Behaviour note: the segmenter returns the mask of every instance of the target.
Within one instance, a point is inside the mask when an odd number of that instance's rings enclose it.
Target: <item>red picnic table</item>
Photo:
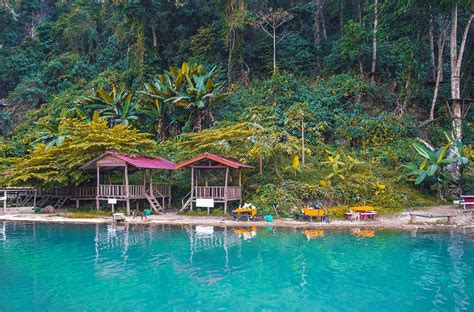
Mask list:
[[[462,200],[461,204],[465,210],[466,209],[474,208],[474,195],[461,195]]]
[[[378,213],[374,210],[374,207],[370,206],[358,206],[354,207],[351,207],[349,212],[345,214],[347,220],[348,219],[352,219],[353,215],[358,212],[359,219],[362,220],[370,220],[368,219],[374,220],[378,217]]]

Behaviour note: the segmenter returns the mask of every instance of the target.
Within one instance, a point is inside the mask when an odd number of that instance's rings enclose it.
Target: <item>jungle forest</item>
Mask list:
[[[474,107],[474,25],[474,1],[464,0],[132,0],[127,1],[85,0],[0,0],[0,186],[27,186],[31,187],[78,186],[93,179],[78,168],[107,150],[133,155],[160,156],[178,162],[206,151],[248,163],[256,168],[244,174],[245,198],[261,209],[284,216],[307,201],[319,201],[337,213],[349,205],[362,203],[375,206],[383,213],[397,212],[408,207],[426,206],[448,201],[462,194],[474,193]],[[184,195],[189,184],[188,172],[177,172],[173,177],[173,192]]]

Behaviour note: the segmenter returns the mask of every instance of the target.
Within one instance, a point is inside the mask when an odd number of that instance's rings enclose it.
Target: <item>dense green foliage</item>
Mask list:
[[[132,153],[156,153],[176,161],[207,151],[249,162],[258,169],[246,175],[247,197],[265,209],[279,209],[282,214],[289,214],[293,206],[301,206],[305,201],[319,199],[328,206],[367,203],[393,211],[405,207],[432,203],[436,191],[427,186],[445,184],[450,178],[430,153],[433,163],[427,164],[412,146],[419,137],[434,147],[446,144],[443,133],[451,131],[451,119],[444,102],[451,97],[449,84],[440,84],[433,121],[423,124],[429,117],[436,76],[437,47],[450,17],[451,1],[378,1],[376,16],[373,1],[365,0],[298,1],[290,0],[264,1],[243,0],[181,1],[153,0],[127,1],[97,1],[11,0],[0,3],[0,99],[7,107],[0,106],[0,168],[7,174],[0,179],[4,184],[31,185],[81,182],[85,177],[76,171],[80,164],[108,149]],[[474,35],[468,34],[463,60],[461,92],[463,98],[474,98]],[[289,20],[277,28],[275,49],[276,69],[274,73],[272,40],[259,24],[263,15],[278,11]],[[464,121],[464,155],[473,160],[474,114],[470,111]],[[460,35],[472,9],[468,1],[459,1]],[[418,170],[429,170],[414,186],[405,166]],[[472,170],[464,167],[464,188],[474,190]],[[377,21],[377,59],[372,71],[374,17]],[[450,75],[448,48],[441,55],[445,80]],[[177,192],[185,192],[187,180],[184,172],[176,176]],[[148,138],[156,138],[158,148]],[[443,167],[450,162],[441,159]]]

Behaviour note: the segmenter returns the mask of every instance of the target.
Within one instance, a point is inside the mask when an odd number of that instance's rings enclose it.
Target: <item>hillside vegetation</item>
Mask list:
[[[474,109],[468,110],[474,91],[474,34],[472,1],[294,0],[260,1],[246,0],[178,0],[98,1],[8,0],[0,4],[0,185],[31,186],[81,185],[93,179],[78,170],[79,166],[108,149],[130,154],[160,155],[177,162],[206,151],[248,162],[257,169],[245,173],[246,198],[264,210],[286,215],[308,201],[320,201],[324,206],[340,207],[362,203],[376,206],[385,212],[395,212],[407,207],[431,205],[463,193],[474,193],[474,174],[468,161],[474,159]],[[176,199],[187,192],[189,178],[185,171],[174,175]]]

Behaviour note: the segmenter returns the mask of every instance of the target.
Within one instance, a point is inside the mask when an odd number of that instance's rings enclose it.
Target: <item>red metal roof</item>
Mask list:
[[[110,151],[106,151],[105,153],[94,159],[80,168],[85,169],[89,169],[90,166],[105,156],[110,155],[124,161],[128,164],[136,168],[141,169],[155,169],[172,170],[176,170],[176,164],[170,161],[160,157],[156,158],[151,158],[143,156],[139,156],[135,157],[125,155]]]
[[[132,157],[109,151],[105,153],[118,158],[137,168],[142,169],[155,169],[176,170],[176,164],[170,161],[160,157],[156,158],[151,158],[142,156]]]
[[[234,169],[247,168],[251,168],[251,169],[255,168],[251,166],[246,164],[241,163],[231,159],[220,156],[210,153],[204,153],[200,155],[183,162],[176,165],[176,169],[179,169],[193,164],[201,161],[205,159],[208,159],[219,163],[226,166],[230,167]]]

